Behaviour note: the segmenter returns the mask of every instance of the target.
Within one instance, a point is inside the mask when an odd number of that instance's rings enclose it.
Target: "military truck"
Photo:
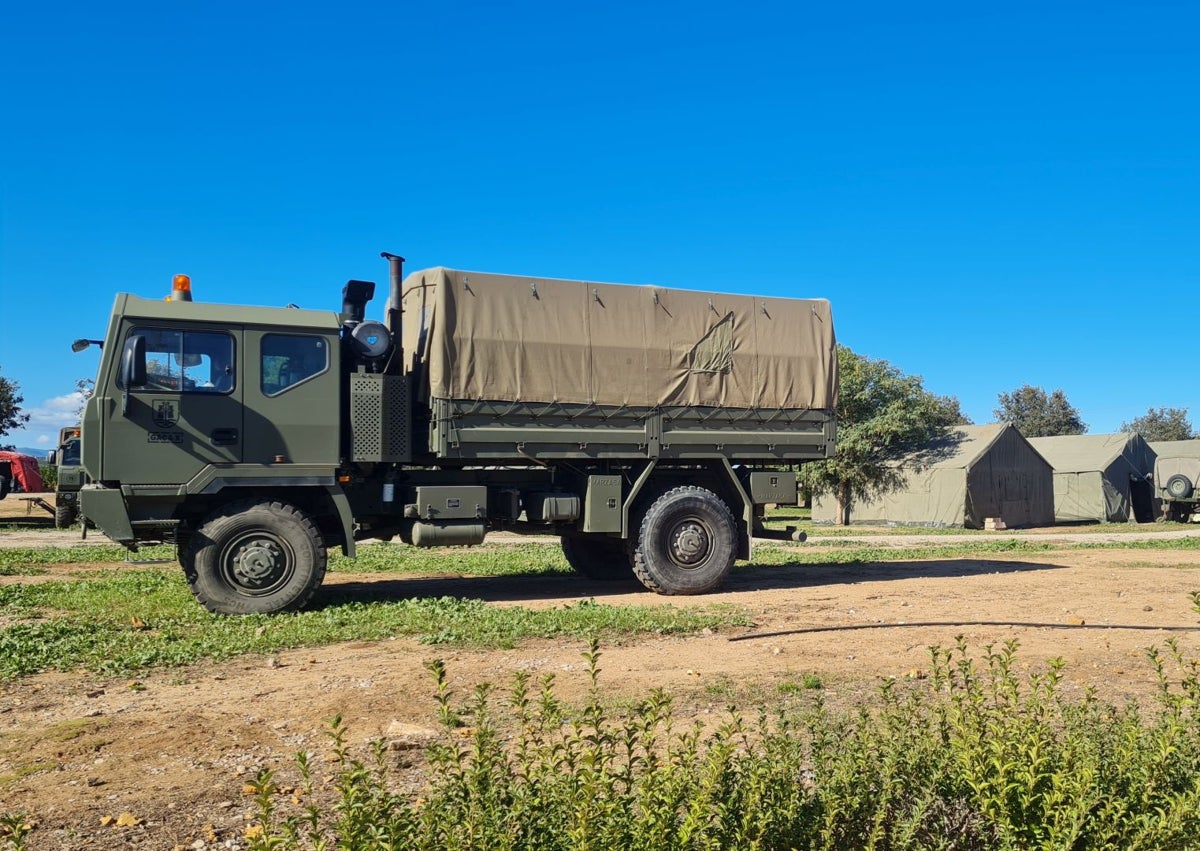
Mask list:
[[[78,425],[60,428],[57,448],[47,453],[47,463],[56,467],[56,479],[54,517],[56,528],[65,529],[73,525],[79,518],[78,496],[84,480],[84,475],[81,463],[81,430]]]
[[[1154,472],[1155,487],[1162,506],[1162,518],[1169,521],[1186,522],[1200,522],[1200,464],[1200,440],[1157,441],[1151,446],[1157,453]]]
[[[359,539],[398,539],[422,547],[480,545],[489,529],[557,535],[570,565],[594,579],[633,578],[663,594],[699,594],[720,586],[736,558],[750,559],[753,536],[788,535],[761,528],[765,504],[796,502],[795,464],[832,456],[837,382],[834,333],[829,302],[430,269],[403,276],[403,258],[385,253],[390,269],[386,322],[365,317],[376,284],[352,279],[343,287],[341,312],[212,304],[191,300],[190,281],[181,275],[167,301],[117,295],[95,384],[82,421],[82,514],[110,538],[134,550],[145,541],[174,541],[191,590],[205,607],[219,613],[274,612],[302,607],[322,581],[330,546],[352,557]]]

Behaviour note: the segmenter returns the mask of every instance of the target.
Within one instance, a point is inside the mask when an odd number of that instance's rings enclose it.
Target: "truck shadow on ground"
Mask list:
[[[694,597],[674,597],[651,594],[631,573],[628,579],[599,581],[547,568],[546,572],[516,576],[416,576],[394,577],[382,573],[364,579],[361,574],[330,573],[308,608],[329,608],[347,604],[449,596],[501,603],[549,601],[571,598],[647,598],[682,606],[691,601],[697,605],[743,593],[777,590],[805,590],[847,584],[928,578],[939,579],[1064,569],[1063,565],[1009,560],[951,559],[896,562],[868,562],[845,565],[790,563],[775,565],[739,565],[733,570],[723,586],[710,594]]]
[[[28,531],[42,529],[55,529],[55,522],[53,516],[39,515],[21,515],[0,518],[0,532],[23,531]]]

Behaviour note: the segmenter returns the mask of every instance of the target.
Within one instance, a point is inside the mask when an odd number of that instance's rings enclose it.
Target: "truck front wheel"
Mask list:
[[[737,538],[736,525],[728,506],[714,492],[695,486],[684,486],[669,490],[652,503],[641,521],[632,570],[649,590],[670,595],[685,595],[705,593],[719,586],[724,580],[735,560]]]
[[[70,527],[78,520],[79,514],[78,503],[74,501],[67,501],[60,497],[56,499],[54,514],[55,526],[58,529],[66,529]]]
[[[567,561],[574,570],[581,575],[594,580],[609,581],[628,579],[633,577],[630,555],[626,549],[624,541],[595,534],[576,535],[566,534],[561,537],[562,550]]]
[[[296,507],[281,502],[265,500],[246,500],[233,503],[216,511],[191,535],[181,561],[193,594],[211,612],[222,614],[272,613],[300,609],[323,581],[327,562],[327,553],[320,533],[312,518]]]

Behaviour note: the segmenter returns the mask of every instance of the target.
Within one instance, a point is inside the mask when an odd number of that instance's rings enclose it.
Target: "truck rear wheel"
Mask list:
[[[633,574],[630,556],[623,541],[593,534],[594,535],[562,535],[561,540],[563,553],[570,566],[581,575],[594,580],[611,581],[633,578]]]
[[[246,500],[230,504],[212,514],[190,538],[182,559],[185,574],[194,595],[210,611],[221,614],[269,613],[300,609],[323,581],[327,562],[327,554],[320,532],[311,518],[299,509],[286,503],[263,500]]]
[[[642,518],[632,567],[640,581],[650,590],[669,595],[687,595],[704,593],[718,587],[731,569],[735,559],[737,536],[735,520],[727,505],[714,492],[695,486],[683,486],[667,491],[653,502]]]

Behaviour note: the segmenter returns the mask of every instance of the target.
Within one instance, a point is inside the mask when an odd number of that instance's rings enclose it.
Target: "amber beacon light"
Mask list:
[[[180,274],[174,275],[171,294],[167,297],[166,301],[192,301],[191,283],[189,275]]]

